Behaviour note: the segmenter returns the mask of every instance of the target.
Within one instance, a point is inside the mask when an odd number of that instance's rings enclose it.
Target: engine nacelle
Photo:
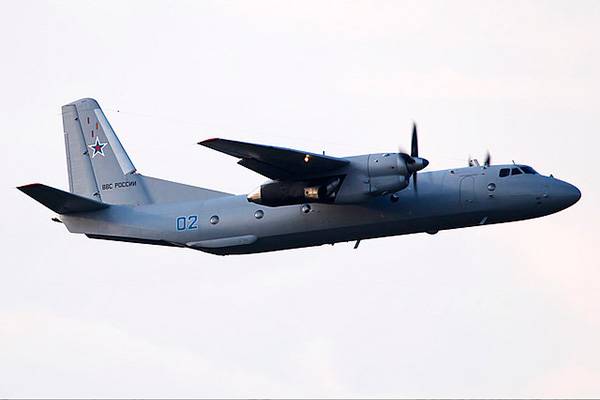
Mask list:
[[[351,158],[352,166],[344,180],[335,199],[336,204],[350,204],[366,202],[374,197],[394,193],[406,189],[409,184],[411,175],[416,171],[423,169],[427,164],[427,160],[401,153],[375,153]]]
[[[408,187],[408,177],[410,173],[404,160],[396,154],[385,153],[383,154],[373,154],[369,155],[368,164],[369,186],[369,193],[373,195],[380,195],[386,193],[393,193]]]
[[[408,185],[409,180],[402,176],[384,176],[378,177],[370,178],[370,183],[369,190],[370,194],[375,195],[379,195],[389,193],[393,193],[405,189]]]

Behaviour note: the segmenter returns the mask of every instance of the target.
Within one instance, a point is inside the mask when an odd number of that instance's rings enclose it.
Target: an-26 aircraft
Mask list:
[[[89,98],[75,101],[62,107],[70,193],[38,183],[22,186],[20,190],[58,214],[54,220],[64,223],[70,232],[84,234],[91,238],[190,248],[220,255],[253,253],[354,241],[356,248],[362,239],[425,232],[433,234],[443,230],[536,218],[560,211],[576,203],[582,194],[575,186],[555,178],[541,175],[527,165],[490,165],[489,154],[482,166],[474,159],[465,167],[416,174],[428,165],[428,160],[419,157],[416,127],[413,127],[411,153],[379,153],[339,158],[302,151],[221,139],[208,139],[198,144],[239,158],[237,163],[271,179],[247,195],[236,195],[149,177],[138,173],[97,102]]]

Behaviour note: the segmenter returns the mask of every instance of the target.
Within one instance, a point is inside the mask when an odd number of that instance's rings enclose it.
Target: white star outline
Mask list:
[[[96,140],[94,144],[88,145],[89,148],[93,150],[92,158],[94,158],[97,154],[101,154],[104,158],[105,155],[103,151],[104,147],[109,143],[101,143],[98,137],[96,137]]]

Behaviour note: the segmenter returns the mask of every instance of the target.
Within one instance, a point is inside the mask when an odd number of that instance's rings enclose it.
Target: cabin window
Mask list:
[[[518,168],[512,168],[511,173],[511,175],[515,175],[522,174],[521,170]]]
[[[528,166],[521,166],[521,170],[526,174],[536,174],[536,172],[532,167]]]
[[[499,177],[505,177],[509,175],[510,173],[510,169],[508,168],[502,168],[499,173]]]
[[[213,215],[210,219],[210,221],[209,219],[210,224],[215,225],[219,222],[219,217],[217,215]]]

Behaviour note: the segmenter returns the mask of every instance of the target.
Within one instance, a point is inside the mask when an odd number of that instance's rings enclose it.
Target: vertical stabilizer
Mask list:
[[[100,107],[94,99],[87,98],[73,102],[62,107],[70,191],[73,193],[107,203],[116,204],[145,204],[151,202],[145,189],[143,181],[137,173],[133,164]]]

